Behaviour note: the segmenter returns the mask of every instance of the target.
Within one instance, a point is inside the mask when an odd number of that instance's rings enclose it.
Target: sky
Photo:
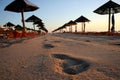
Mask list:
[[[42,20],[45,25],[45,26],[49,31],[50,32],[59,27],[60,27],[71,20],[73,20],[73,21],[82,15],[90,20],[90,22],[88,23],[86,23],[86,31],[107,31],[108,29],[108,15],[100,15],[93,12],[96,9],[108,1],[110,0],[28,0],[33,3],[39,7],[40,8],[35,11],[29,12],[25,12],[24,14],[24,18],[26,19],[31,16],[34,15],[38,17]],[[3,25],[7,23],[7,22],[11,22],[15,24],[15,25],[19,24],[22,25],[21,19],[21,15],[22,14],[13,12],[5,11],[4,12],[4,8],[14,0],[0,0],[0,25]],[[120,30],[120,13],[116,13],[118,14],[115,14],[115,30],[118,31]],[[25,25],[30,28],[33,28],[32,23],[28,22],[25,22]],[[80,23],[76,26],[78,26],[78,31],[81,31],[81,25]],[[120,0],[112,0],[115,2],[119,4],[120,4]],[[74,30],[74,25],[73,28]]]

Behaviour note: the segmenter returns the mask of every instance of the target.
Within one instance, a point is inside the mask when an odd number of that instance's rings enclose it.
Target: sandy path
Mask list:
[[[120,63],[120,51],[119,46],[111,45],[107,44],[110,43],[115,42],[115,39],[114,41],[110,40],[109,41],[97,42],[93,40],[87,41],[83,38],[81,41],[79,37],[71,38],[64,36],[56,35],[58,36],[45,35],[47,36],[43,36],[32,39],[27,39],[19,43],[14,44],[8,47],[2,48],[0,48],[0,80],[119,80],[120,78],[120,67],[119,69]],[[78,74],[72,75],[70,74],[65,72],[64,70],[68,69],[68,71],[72,70],[73,71],[77,70],[80,72],[75,72]],[[63,60],[64,55],[61,60],[60,57],[62,56],[56,56],[60,58],[58,58],[54,57],[55,54],[60,55],[64,54],[66,56],[68,56],[64,59]],[[86,64],[84,65],[85,67],[78,67],[81,66],[81,59],[82,61],[83,62],[89,64],[89,65],[86,70]],[[84,68],[82,69],[80,71],[80,68]]]

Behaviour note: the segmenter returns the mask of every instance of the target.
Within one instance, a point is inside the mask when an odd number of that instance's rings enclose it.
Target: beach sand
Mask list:
[[[119,37],[107,36],[91,36],[75,34],[70,34],[64,33],[66,34],[48,34],[44,36],[42,36],[26,39],[28,38],[18,39],[12,39],[4,41],[0,41],[0,80],[120,80],[120,39]]]

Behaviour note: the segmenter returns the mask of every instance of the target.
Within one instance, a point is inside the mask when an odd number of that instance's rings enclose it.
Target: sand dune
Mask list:
[[[119,37],[115,37],[99,36],[101,37],[95,36],[85,36],[74,34],[49,34],[48,35],[27,39],[10,40],[6,42],[0,42],[1,47],[0,48],[0,80],[119,80],[120,78],[120,48],[119,50],[120,39]],[[10,43],[10,45],[9,46],[5,46],[5,45]]]

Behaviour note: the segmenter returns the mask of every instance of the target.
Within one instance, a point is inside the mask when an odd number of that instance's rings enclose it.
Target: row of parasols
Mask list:
[[[44,26],[44,24],[41,19],[34,15],[31,16],[24,21],[29,22],[33,22],[33,27],[35,31],[35,26],[37,23],[37,27],[40,27],[38,28],[46,32],[48,32],[48,31]]]
[[[62,26],[52,31],[53,32],[55,32],[59,30],[64,30],[62,29],[67,28],[68,25],[69,27],[69,32],[72,32],[72,26],[75,26],[75,32],[77,32],[77,22],[81,22],[82,24],[82,32],[85,32],[85,22],[89,22],[90,20],[83,16],[80,17],[74,21],[72,21],[72,20],[67,23],[66,23]]]
[[[109,1],[95,10],[94,12],[100,14],[104,15],[105,14],[109,14],[108,27],[108,32],[110,32],[110,31],[114,32],[115,28],[115,27],[114,13],[119,13],[120,11],[120,5],[116,3],[111,0],[109,0]],[[39,7],[38,7],[34,4],[33,4],[27,0],[15,0],[7,6],[6,7],[4,10],[15,12],[19,12],[17,13],[21,12],[22,20],[24,30],[25,32],[25,27],[24,16],[24,12],[28,12],[37,10]],[[112,28],[110,28],[111,26],[110,24],[111,20],[111,14],[114,14],[112,16]],[[58,28],[58,30],[60,29],[62,28]],[[85,28],[85,23],[84,26]]]
[[[37,31],[35,28],[35,24],[36,26],[36,27],[40,28],[38,29],[46,32],[48,32],[48,31],[44,26],[44,24],[41,19],[34,15],[31,16],[24,21],[29,22],[33,22],[33,29],[31,28],[24,27],[28,30]],[[7,23],[3,26],[10,28],[15,28],[15,30],[24,30],[24,28],[22,26],[13,24],[14,23],[9,22]]]
[[[20,13],[21,13],[22,18],[23,30],[24,31],[26,31],[25,22],[26,21],[27,22],[33,22],[34,29],[35,31],[35,24],[37,24],[37,28],[38,26],[40,30],[41,29],[45,31],[45,32],[49,32],[48,31],[44,26],[44,24],[41,19],[37,17],[34,15],[33,15],[27,19],[25,21],[24,19],[24,12],[28,12],[37,10],[39,7],[38,7],[34,4],[30,2],[27,0],[14,0],[14,1],[10,3],[10,4],[6,6],[4,10],[7,11],[15,12]],[[16,26],[20,28],[22,26],[18,25]]]
[[[115,30],[115,22],[114,15],[115,13],[119,13],[120,11],[120,5],[116,3],[111,0],[110,0],[98,8],[94,11],[93,12],[97,13],[102,15],[109,14],[108,23],[108,32],[114,32]],[[89,22],[90,20],[83,16],[80,17],[74,21],[71,20],[70,22],[66,23],[62,26],[57,28],[58,29],[56,29],[52,31],[55,32],[59,30],[62,30],[68,26],[70,26],[69,31],[72,32],[72,26],[75,25],[75,32],[77,32],[77,23],[80,22],[82,23],[82,32],[85,32],[85,22]],[[112,27],[111,24],[111,20],[112,22]],[[112,19],[110,18],[112,17]],[[111,15],[112,13],[112,16]]]

